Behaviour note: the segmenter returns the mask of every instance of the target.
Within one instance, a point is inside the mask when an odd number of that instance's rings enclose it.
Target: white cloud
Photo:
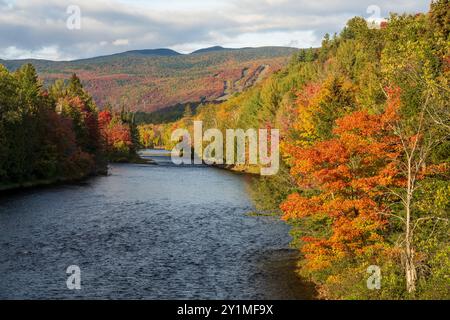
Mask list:
[[[5,48],[2,53],[2,59],[10,59],[12,60],[17,59],[26,59],[31,58],[35,59],[58,60],[72,60],[76,57],[61,54],[61,50],[56,45],[54,46],[44,47],[38,50],[32,50],[20,49],[16,47],[12,46]]]
[[[129,40],[127,39],[118,39],[112,42],[112,44],[116,46],[127,46],[129,44]]]
[[[294,45],[300,47],[307,47],[319,45],[323,34],[339,32],[349,18],[358,15],[368,18],[373,15],[367,12],[367,8],[374,3],[373,0],[354,0],[350,1],[330,0],[149,0],[77,0],[76,4],[81,8],[82,17],[81,30],[70,30],[66,29],[67,6],[73,4],[73,0],[0,0],[0,58],[18,58],[29,57],[61,60],[69,57],[80,58],[115,53],[119,50],[126,50],[168,47],[183,51],[191,51],[205,46],[216,45],[239,47],[270,45]],[[423,12],[427,10],[431,0],[377,0],[381,18],[388,16],[390,11],[403,12]]]

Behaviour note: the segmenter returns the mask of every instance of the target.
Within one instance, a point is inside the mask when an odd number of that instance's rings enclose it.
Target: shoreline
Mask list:
[[[27,190],[37,188],[42,188],[68,184],[67,185],[83,182],[93,177],[108,176],[108,167],[98,170],[94,173],[89,174],[84,176],[75,178],[59,177],[51,179],[38,179],[29,181],[13,183],[0,184],[0,197],[4,194],[9,193],[19,192],[23,190]],[[157,165],[153,160],[149,159],[144,159],[138,156],[128,159],[124,159],[120,161],[114,161],[108,162],[108,164],[121,163],[136,164],[153,165]]]
[[[53,186],[74,184],[82,182],[94,177],[103,176],[107,176],[108,172],[102,173],[92,174],[78,178],[66,178],[60,177],[52,179],[41,179],[30,181],[0,185],[0,192],[3,192],[0,196],[6,193],[18,192],[31,189],[38,188],[52,187]]]

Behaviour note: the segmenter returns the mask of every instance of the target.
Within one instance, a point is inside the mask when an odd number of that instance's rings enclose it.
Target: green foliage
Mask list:
[[[218,105],[205,105],[199,108],[194,118],[203,121],[206,128],[218,128],[223,131],[227,128],[279,128],[282,135],[281,143],[284,165],[277,176],[254,179],[251,188],[256,207],[262,211],[278,214],[280,205],[290,193],[297,193],[307,198],[317,195],[318,190],[314,188],[314,177],[310,177],[311,185],[302,189],[296,186],[291,170],[292,160],[288,148],[305,147],[335,138],[336,120],[356,111],[364,112],[371,116],[379,116],[389,111],[394,102],[388,98],[394,88],[398,88],[398,125],[409,140],[420,138],[426,146],[431,146],[422,165],[427,173],[422,173],[412,203],[415,257],[418,278],[415,292],[407,293],[403,255],[404,227],[399,219],[392,218],[380,234],[378,245],[359,254],[343,258],[330,265],[325,261],[321,261],[327,268],[315,270],[305,267],[306,260],[299,261],[299,272],[317,283],[324,297],[346,299],[449,299],[449,252],[448,225],[450,206],[448,165],[450,157],[449,71],[449,11],[448,0],[433,1],[430,13],[414,15],[391,15],[390,19],[379,28],[370,28],[363,18],[352,18],[340,35],[325,36],[321,48],[297,51],[287,66],[263,82]],[[290,220],[293,248],[304,248],[304,238],[327,239],[332,235],[331,218],[319,212],[313,216],[304,211],[304,217]],[[366,282],[368,276],[366,268],[371,265],[379,265],[382,273],[382,286],[380,290],[368,290]],[[374,199],[400,217],[405,214],[403,203],[382,193]],[[174,128],[187,126],[186,118],[159,128],[161,137]],[[359,165],[360,158],[353,157],[349,167]],[[415,130],[423,128],[424,134],[416,136]],[[399,134],[392,128],[384,128],[392,134]],[[168,139],[161,139],[163,145]],[[330,168],[323,167],[324,173]]]
[[[433,0],[431,6],[430,13],[430,17],[431,29],[446,39],[448,39],[450,32],[450,12],[449,8],[450,4],[448,0],[439,1]]]
[[[259,211],[277,215],[281,214],[280,205],[288,195],[297,190],[295,183],[289,173],[289,170],[284,163],[282,163],[278,174],[273,176],[259,177],[253,179],[250,185],[250,191],[256,207]]]
[[[201,106],[201,103],[196,102],[190,102],[185,104],[183,103],[177,104],[173,106],[165,108],[152,112],[147,112],[139,111],[135,113],[135,121],[137,125],[154,124],[160,124],[174,122],[179,120],[183,118],[186,108],[189,104],[192,113],[196,112],[197,108]]]
[[[4,67],[0,65],[0,187],[8,187],[8,185],[19,185],[41,181],[53,181],[71,179],[77,179],[95,172],[100,166],[101,152],[97,124],[96,112],[92,100],[82,88],[78,78],[74,76],[68,86],[60,82],[48,93],[42,86],[35,69],[32,65],[26,64],[13,73],[9,73]]]

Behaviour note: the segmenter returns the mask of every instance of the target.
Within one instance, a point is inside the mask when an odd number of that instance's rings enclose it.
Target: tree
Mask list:
[[[448,87],[448,67],[445,60],[448,55],[448,30],[444,24],[448,16],[448,1],[433,1],[429,15],[402,16],[392,15],[385,32],[385,46],[381,55],[383,78],[395,88],[387,92],[390,103],[397,104],[400,110],[400,118],[392,125],[391,129],[400,141],[401,154],[395,161],[404,184],[390,190],[400,203],[396,216],[402,225],[402,239],[401,246],[403,253],[402,257],[406,280],[406,290],[411,294],[417,291],[418,272],[421,254],[418,250],[419,227],[430,221],[440,224],[449,221],[447,216],[438,214],[436,209],[427,212],[420,204],[430,195],[424,192],[431,179],[437,185],[449,179],[444,175],[449,158],[449,123],[450,119],[448,111],[449,92]],[[427,238],[435,231],[425,232]]]
[[[307,261],[307,268],[314,270],[329,268],[333,262],[347,259],[381,249],[384,241],[382,235],[387,223],[385,215],[389,214],[389,209],[384,202],[385,198],[383,187],[400,183],[397,177],[397,170],[390,160],[397,157],[399,152],[395,137],[388,129],[388,125],[396,119],[396,113],[388,108],[385,113],[378,115],[371,115],[365,111],[358,111],[338,119],[331,139],[317,142],[310,147],[292,146],[287,148],[293,159],[291,171],[303,193],[293,193],[281,206],[285,220],[316,216],[324,216],[331,221],[331,233],[326,237],[303,237],[305,244],[302,249]]]
[[[185,107],[183,115],[183,118],[187,119],[191,119],[193,115],[192,113],[192,109],[190,105],[191,104],[187,104]]]
[[[296,140],[295,144],[310,144],[317,140],[323,140],[329,138],[332,134],[333,127],[336,119],[354,110],[355,108],[354,88],[350,81],[346,80],[341,77],[331,76],[325,80],[323,84],[309,83],[302,88],[298,93],[296,103],[296,120],[293,124],[293,136]]]
[[[25,64],[13,73],[9,73],[4,67],[0,65],[0,172],[1,184],[11,184],[36,183],[42,180],[51,181],[62,179],[78,179],[94,172],[103,165],[99,161],[99,144],[98,127],[96,110],[91,98],[82,88],[79,80],[75,75],[67,86],[63,81],[58,81],[48,91],[44,89],[34,67],[30,64]]]
[[[401,150],[401,154],[393,160],[399,170],[399,174],[405,182],[390,191],[392,194],[400,200],[403,208],[402,212],[394,215],[401,220],[404,225],[404,251],[403,258],[405,271],[407,291],[412,294],[416,289],[417,274],[415,256],[417,252],[414,241],[415,235],[414,233],[418,225],[425,220],[432,220],[448,222],[448,219],[435,214],[423,217],[415,213],[415,203],[420,186],[420,181],[430,174],[438,174],[446,171],[448,168],[445,163],[436,165],[430,164],[433,151],[449,137],[449,133],[445,127],[441,127],[434,121],[429,109],[430,101],[430,96],[423,103],[422,109],[419,113],[417,118],[413,117],[406,119],[399,119],[390,125],[393,132],[400,142]],[[400,89],[388,91],[390,97],[389,102],[399,108],[401,103],[400,96]]]
[[[449,7],[450,5],[449,0],[433,0],[431,4],[430,11],[430,19],[434,29],[447,39],[450,33],[450,12]]]
[[[133,140],[133,133],[130,124],[125,122],[126,116],[123,112],[120,114],[113,114],[108,110],[104,110],[99,113],[99,126],[101,135],[104,142],[104,147],[107,153],[107,155],[110,161],[128,161],[130,157],[134,156],[135,148],[135,143]]]

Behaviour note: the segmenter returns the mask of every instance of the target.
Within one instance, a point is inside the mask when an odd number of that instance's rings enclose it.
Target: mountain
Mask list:
[[[178,56],[183,54],[170,49],[145,49],[143,50],[136,50],[128,51],[117,55],[134,55],[153,56]]]
[[[52,61],[31,59],[23,60],[0,60],[9,70],[14,70],[26,63],[32,63],[36,68],[45,85],[50,85],[58,79],[67,79],[75,72],[81,79],[85,87],[93,96],[100,108],[108,104],[117,109],[123,105],[134,111],[143,111],[150,112],[183,103],[205,101],[218,101],[225,100],[233,94],[251,86],[265,77],[283,67],[297,49],[282,47],[270,47],[235,49],[228,49],[220,47],[213,47],[195,51],[190,54],[182,54],[169,49],[134,50],[116,54],[73,61]]]
[[[223,51],[229,50],[233,50],[234,49],[230,49],[219,46],[213,46],[215,47],[211,47],[197,50],[191,53],[192,54],[200,54],[212,52]]]

